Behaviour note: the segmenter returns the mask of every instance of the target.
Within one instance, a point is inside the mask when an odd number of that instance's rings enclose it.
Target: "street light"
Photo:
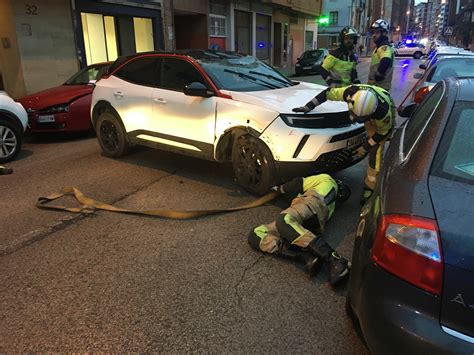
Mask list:
[[[410,10],[409,9],[406,13],[407,17],[407,22],[406,31],[406,35],[408,35],[409,21]]]

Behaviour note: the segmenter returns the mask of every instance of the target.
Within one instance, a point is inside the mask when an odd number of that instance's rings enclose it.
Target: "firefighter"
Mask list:
[[[348,199],[350,195],[350,189],[343,183],[326,174],[321,174],[303,178],[299,177],[275,188],[292,200],[290,207],[282,211],[274,222],[254,228],[249,234],[248,241],[252,248],[259,251],[294,260],[300,261],[306,264],[307,271],[313,276],[319,271],[322,265],[326,265],[328,272],[328,280],[331,285],[337,285],[349,275],[350,263],[336,252],[323,237],[324,228],[326,223],[332,215],[335,209],[336,203],[340,203]],[[302,225],[306,222],[312,222],[316,227],[311,231]]]
[[[359,36],[356,30],[352,26],[345,26],[342,30],[339,35],[340,46],[337,49],[331,50],[321,65],[321,75],[329,87],[337,87],[346,86],[355,83],[360,83],[356,69],[357,61],[357,57],[354,53],[357,42]]]
[[[387,91],[390,91],[393,72],[394,58],[394,51],[392,46],[390,45],[388,37],[389,26],[388,22],[382,19],[378,19],[371,25],[372,39],[376,46],[371,57],[371,62],[368,79],[368,84],[380,86]]]
[[[348,103],[351,120],[364,124],[368,135],[367,140],[355,151],[355,157],[362,159],[368,154],[369,156],[369,164],[364,183],[364,191],[361,203],[365,203],[370,197],[375,187],[376,180],[380,171],[384,145],[385,141],[389,138],[394,126],[396,114],[394,102],[389,93],[385,90],[377,86],[362,84],[358,84],[340,88],[329,88],[323,91],[315,97],[304,106],[292,109],[295,112],[301,112],[306,113],[328,100],[339,101],[344,101]]]
[[[13,173],[13,169],[9,168],[7,168],[5,167],[0,165],[0,175],[6,175],[11,174]]]

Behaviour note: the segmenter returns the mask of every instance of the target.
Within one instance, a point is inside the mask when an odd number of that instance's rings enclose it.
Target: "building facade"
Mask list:
[[[331,49],[339,45],[339,32],[346,26],[353,25],[352,14],[354,8],[352,0],[323,0],[322,9],[322,15],[328,17],[329,21],[327,26],[321,27],[319,28],[318,37],[319,46],[322,47]]]
[[[33,2],[26,0],[0,0],[0,88],[15,98],[63,83],[80,68],[99,62],[113,61],[119,56],[148,51],[205,48],[236,51],[254,56],[270,64],[278,66],[292,66],[303,51],[317,47],[317,19],[321,11],[321,0],[102,0],[45,0]]]

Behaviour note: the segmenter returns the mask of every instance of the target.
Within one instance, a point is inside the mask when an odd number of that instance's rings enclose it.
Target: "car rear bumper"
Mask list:
[[[390,354],[407,352],[412,353],[465,353],[474,354],[474,345],[449,334],[443,330],[438,318],[440,306],[439,298],[423,291],[399,279],[370,262],[367,267],[366,274],[358,292],[358,305],[351,304],[360,323],[364,337],[370,350],[375,354]]]

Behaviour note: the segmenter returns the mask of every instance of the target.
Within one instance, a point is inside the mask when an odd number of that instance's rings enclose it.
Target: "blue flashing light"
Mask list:
[[[265,46],[266,45],[262,42],[259,42],[258,44],[258,48],[264,48]]]
[[[407,39],[406,42],[408,44],[410,44],[414,42],[410,39]]]

